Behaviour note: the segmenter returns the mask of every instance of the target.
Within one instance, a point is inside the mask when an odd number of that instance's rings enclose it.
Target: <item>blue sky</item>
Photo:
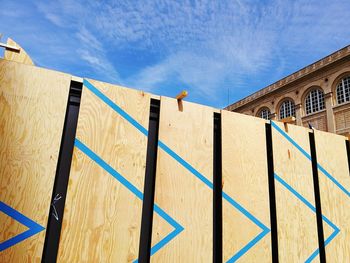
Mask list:
[[[194,1],[107,1],[60,0],[52,1],[8,1],[0,0],[0,32],[6,37],[11,37],[26,49],[36,64],[40,66],[70,73],[77,76],[86,77],[135,88],[161,95],[174,96],[183,89],[189,90],[188,100],[220,108],[274,82],[287,75],[345,46],[350,44],[350,1],[297,0],[293,1],[273,0],[256,1],[248,0],[227,1],[223,0]]]

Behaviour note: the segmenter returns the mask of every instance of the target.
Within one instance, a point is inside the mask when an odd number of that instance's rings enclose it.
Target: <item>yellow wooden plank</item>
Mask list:
[[[286,134],[310,155],[310,149],[308,129],[293,125],[288,125],[288,133],[284,133],[284,124],[275,122],[273,126],[277,125],[281,131],[275,128],[272,129],[273,152],[274,160],[275,178],[276,206],[278,233],[278,240],[279,258],[280,262],[303,262],[310,258],[314,252],[318,249],[318,239],[316,217],[316,213],[292,192],[295,191],[303,197],[311,206],[315,207],[312,167],[311,161],[307,158],[291,143],[287,139],[283,134]],[[317,255],[314,262],[319,261],[319,257]],[[289,185],[293,190],[288,189]]]
[[[318,170],[319,176],[319,180],[322,212],[340,231],[326,246],[326,257],[328,262],[350,262],[350,199],[350,179],[345,141],[345,137],[319,131],[315,131],[315,139],[317,158],[318,163],[322,167]],[[330,237],[330,233],[325,233],[325,240]],[[333,234],[338,232],[333,230]]]
[[[47,223],[53,186],[59,151],[67,103],[70,81],[69,75],[22,64],[4,60],[0,60],[0,184],[0,200],[42,226],[46,227]],[[45,234],[45,230],[41,232],[1,252],[0,253],[0,262],[24,262],[28,260],[35,261],[40,261],[42,253]],[[1,220],[0,229],[8,229],[8,221]],[[14,232],[20,234],[24,228],[18,227]]]
[[[136,199],[134,194],[117,181],[107,172],[82,152],[75,148],[72,166],[68,197],[65,209],[63,225],[63,230],[59,249],[58,262],[131,262],[137,258],[139,237],[140,221],[140,212],[142,208],[142,202]]]
[[[131,262],[138,258],[138,254],[141,223],[142,201],[132,191],[106,171],[97,163],[75,146],[69,183],[62,234],[58,257],[58,262]],[[143,193],[146,157],[147,137],[109,106],[88,87],[84,85],[82,96],[76,138],[134,186],[139,191]],[[150,101],[150,96],[142,92],[100,82],[89,80],[89,82],[113,103],[129,114],[142,126],[148,128]]]
[[[240,262],[271,262],[271,237],[269,232],[270,226],[270,219],[266,147],[265,120],[231,112],[226,111],[222,111],[222,151],[223,191],[243,207],[246,211],[241,211],[224,198],[223,201],[223,256],[224,262],[235,257],[243,248],[248,246],[249,250],[239,257]],[[247,213],[253,216],[265,226],[263,229],[247,217]],[[262,232],[264,232],[264,236],[252,247],[248,244]]]
[[[213,167],[213,109],[183,101],[183,111],[178,111],[177,100],[161,97],[159,136],[160,144],[164,144],[172,150],[170,151],[165,147],[159,146],[158,153],[155,198],[155,202],[161,207],[185,229],[152,256],[151,262],[212,262],[212,250],[213,244],[212,235],[213,213],[212,209],[213,195],[212,189],[194,174],[182,165],[190,164],[203,178],[210,185],[212,181]],[[160,240],[156,233],[165,231],[154,225],[152,239],[153,245]],[[175,155],[182,160],[175,160]]]
[[[10,38],[8,38],[7,43],[9,45],[15,47],[17,47],[21,50],[18,52],[14,51],[9,49],[5,50],[4,55],[4,59],[13,61],[21,63],[30,65],[34,65],[33,61],[23,48],[13,40]]]
[[[0,216],[1,228],[2,226],[0,233],[0,243],[2,243],[19,234],[27,230],[28,228],[24,225],[20,223],[11,217],[2,212],[0,212]]]

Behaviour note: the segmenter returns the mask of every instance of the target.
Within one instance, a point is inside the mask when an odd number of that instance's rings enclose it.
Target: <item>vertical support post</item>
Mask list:
[[[295,111],[296,125],[302,126],[302,122],[301,113],[302,105],[300,104],[296,104],[295,107]]]
[[[350,144],[349,140],[347,140],[345,141],[346,145],[347,155],[348,160],[349,174],[350,172]]]
[[[322,263],[326,263],[325,246],[324,239],[323,224],[321,206],[320,191],[319,186],[318,171],[317,162],[317,158],[315,142],[315,136],[313,132],[310,132],[309,135],[310,147],[312,163],[313,178],[314,186],[315,203],[316,211],[317,226],[318,232],[319,253],[320,261]]]
[[[213,263],[221,263],[223,260],[222,233],[223,229],[222,216],[222,143],[221,120],[221,113],[214,113],[214,123],[213,154],[213,215]]]
[[[272,135],[272,128],[270,123],[265,123],[266,133],[266,141],[267,159],[268,173],[269,191],[270,211],[271,233],[272,260],[273,263],[279,263],[278,254],[278,241],[277,224],[276,201],[275,189],[274,168],[273,150]]]
[[[148,135],[147,150],[146,163],[145,178],[143,198],[142,216],[139,249],[139,255],[138,262],[142,263],[146,263],[150,262],[151,243],[152,235],[153,214],[154,200],[155,189],[156,171],[157,162],[158,140],[159,127],[160,109],[160,101],[155,99],[151,99],[150,108]]]
[[[335,119],[333,109],[333,105],[332,100],[333,102],[333,97],[332,92],[328,92],[330,93],[326,93],[324,97],[325,99],[325,104],[327,120],[327,131],[335,133],[336,131],[335,123]]]
[[[76,132],[79,112],[82,89],[83,85],[81,82],[71,81],[70,89],[62,137],[54,184],[48,221],[42,258],[42,262],[47,263],[56,262],[62,225],[63,216],[68,184],[73,151]]]

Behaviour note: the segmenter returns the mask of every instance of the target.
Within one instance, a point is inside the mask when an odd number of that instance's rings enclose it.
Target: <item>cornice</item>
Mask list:
[[[232,111],[240,107],[265,95],[275,91],[286,85],[294,82],[329,65],[346,57],[350,56],[350,45],[345,47],[306,67],[305,67],[298,71],[260,90],[242,99],[237,102],[230,105],[225,108],[227,110]]]

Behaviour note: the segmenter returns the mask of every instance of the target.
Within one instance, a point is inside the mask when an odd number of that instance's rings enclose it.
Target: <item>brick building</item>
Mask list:
[[[306,126],[310,123],[314,127],[319,130],[334,132],[340,134],[348,134],[350,131],[350,45],[318,61],[244,98],[239,101],[232,104],[224,109],[228,110],[269,119],[278,120],[291,116],[296,117],[296,124]]]

